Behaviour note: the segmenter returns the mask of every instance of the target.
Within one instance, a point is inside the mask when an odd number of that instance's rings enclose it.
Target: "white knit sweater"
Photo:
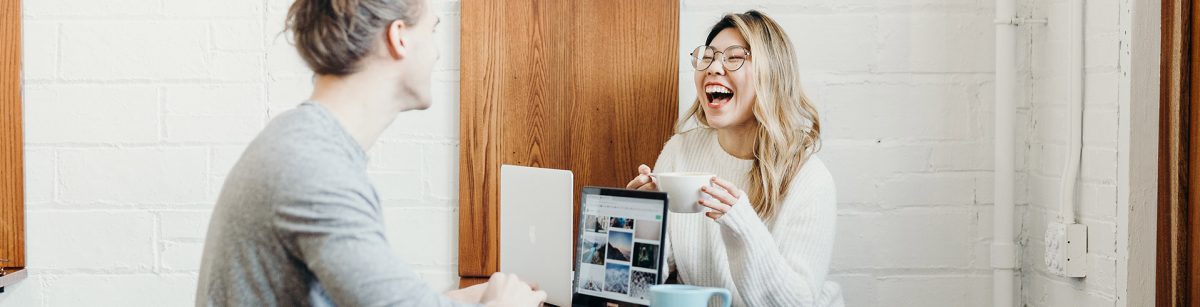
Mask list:
[[[715,221],[702,214],[670,214],[668,218],[668,244],[666,260],[670,269],[677,273],[682,283],[694,285],[729,289],[733,294],[735,306],[843,306],[839,285],[827,279],[835,231],[836,209],[835,187],[831,175],[821,160],[812,155],[793,180],[773,222],[764,222],[755,212],[744,195],[724,216]],[[732,157],[719,146],[715,129],[696,128],[674,135],[665,145],[654,167],[654,172],[696,171],[711,172],[745,190],[752,161]]]

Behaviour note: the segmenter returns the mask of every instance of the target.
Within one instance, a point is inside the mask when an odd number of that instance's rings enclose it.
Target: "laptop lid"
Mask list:
[[[559,306],[570,306],[572,297],[571,284],[573,224],[573,176],[571,171],[508,165],[501,165],[500,187],[500,271],[515,274],[524,281],[538,284],[548,295],[547,303]]]
[[[664,271],[661,260],[664,254],[663,243],[666,237],[667,207],[667,197],[666,193],[606,188],[585,187],[581,195],[579,233],[575,263],[574,306],[649,306],[649,286],[658,284]]]

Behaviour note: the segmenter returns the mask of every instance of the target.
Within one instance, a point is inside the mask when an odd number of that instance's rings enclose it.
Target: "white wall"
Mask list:
[[[1118,136],[1121,129],[1118,124],[1120,115],[1119,98],[1129,92],[1128,84],[1122,85],[1121,79],[1127,77],[1132,68],[1121,65],[1121,59],[1128,56],[1129,41],[1128,28],[1130,2],[1119,0],[1088,0],[1085,9],[1083,151],[1081,173],[1076,209],[1078,220],[1088,226],[1087,278],[1063,278],[1048,273],[1043,258],[1046,223],[1055,221],[1059,208],[1059,186],[1065,162],[1067,130],[1066,109],[1067,55],[1067,0],[1023,1],[1019,11],[1021,15],[1050,19],[1049,24],[1023,28],[1021,40],[1027,42],[1021,49],[1027,59],[1024,68],[1028,82],[1019,113],[1027,128],[1024,172],[1028,174],[1027,190],[1029,206],[1021,217],[1021,291],[1022,301],[1029,306],[1114,306],[1124,293],[1117,293],[1118,230],[1127,227],[1127,220],[1118,219],[1118,192],[1129,188],[1118,184],[1118,155],[1122,154]]]
[[[0,306],[192,306],[197,272],[210,209],[233,162],[270,117],[300,103],[309,93],[311,76],[281,32],[285,12],[292,1],[90,0],[23,0],[28,265],[31,278],[0,293]],[[454,286],[457,276],[458,1],[437,1],[436,9],[443,20],[437,34],[443,56],[434,77],[434,106],[428,111],[401,115],[373,150],[370,172],[384,201],[389,235],[398,252],[440,290]]]
[[[30,279],[0,294],[0,306],[130,305],[135,306],[191,305],[207,217],[225,175],[246,143],[274,115],[300,102],[309,91],[309,74],[279,31],[289,0],[244,1],[120,0],[24,0],[28,229]],[[751,1],[684,0],[681,45],[681,98],[685,105],[695,94],[685,53],[700,43],[721,12],[759,8],[782,23],[798,46],[805,87],[822,114],[825,142],[821,154],[837,180],[840,210],[831,278],[841,282],[849,306],[989,306],[991,297],[989,252],[992,200],[993,13],[991,0],[881,0]],[[1087,12],[1087,104],[1081,214],[1091,228],[1089,278],[1078,280],[1047,275],[1041,260],[1041,237],[1057,200],[1057,181],[1063,161],[1065,79],[1063,1],[1022,1],[1021,14],[1052,19],[1048,26],[1023,26],[1019,33],[1024,83],[1020,108],[1017,197],[1022,250],[1020,300],[1030,306],[1114,305],[1126,287],[1115,275],[1128,243],[1118,246],[1116,236],[1129,225],[1118,213],[1117,195],[1129,188],[1118,180],[1117,158],[1128,145],[1119,145],[1119,98],[1128,88],[1129,67],[1119,63],[1127,53],[1130,0],[1090,0]],[[429,111],[402,115],[372,152],[371,173],[384,199],[393,244],[426,248],[397,250],[438,288],[450,288],[456,279],[458,94],[458,2],[438,2],[443,27],[438,31],[443,57],[435,77],[435,106]]]
[[[1122,32],[1126,47],[1121,56],[1121,66],[1131,68],[1121,75],[1121,88],[1130,88],[1120,96],[1119,144],[1118,167],[1118,197],[1117,216],[1118,226],[1123,220],[1128,222],[1117,229],[1117,282],[1116,289],[1118,306],[1150,306],[1154,304],[1155,284],[1157,195],[1160,82],[1161,26],[1162,2],[1153,0],[1127,0],[1123,6],[1131,11],[1121,16]]]

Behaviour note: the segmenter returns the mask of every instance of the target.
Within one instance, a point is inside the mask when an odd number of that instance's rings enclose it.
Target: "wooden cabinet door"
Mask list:
[[[575,177],[576,217],[580,189],[583,185],[622,186],[636,174],[637,164],[652,165],[666,140],[672,135],[678,114],[679,38],[679,2],[675,0],[514,0],[510,1],[464,0],[461,5],[461,83],[459,270],[463,285],[475,284],[499,269],[499,165],[508,164],[573,170]]]

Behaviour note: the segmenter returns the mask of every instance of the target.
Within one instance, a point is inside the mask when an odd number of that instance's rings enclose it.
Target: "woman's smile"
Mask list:
[[[706,103],[708,107],[714,110],[718,110],[732,101],[735,93],[729,86],[715,81],[710,81],[705,83],[704,88],[704,92],[707,99]]]

